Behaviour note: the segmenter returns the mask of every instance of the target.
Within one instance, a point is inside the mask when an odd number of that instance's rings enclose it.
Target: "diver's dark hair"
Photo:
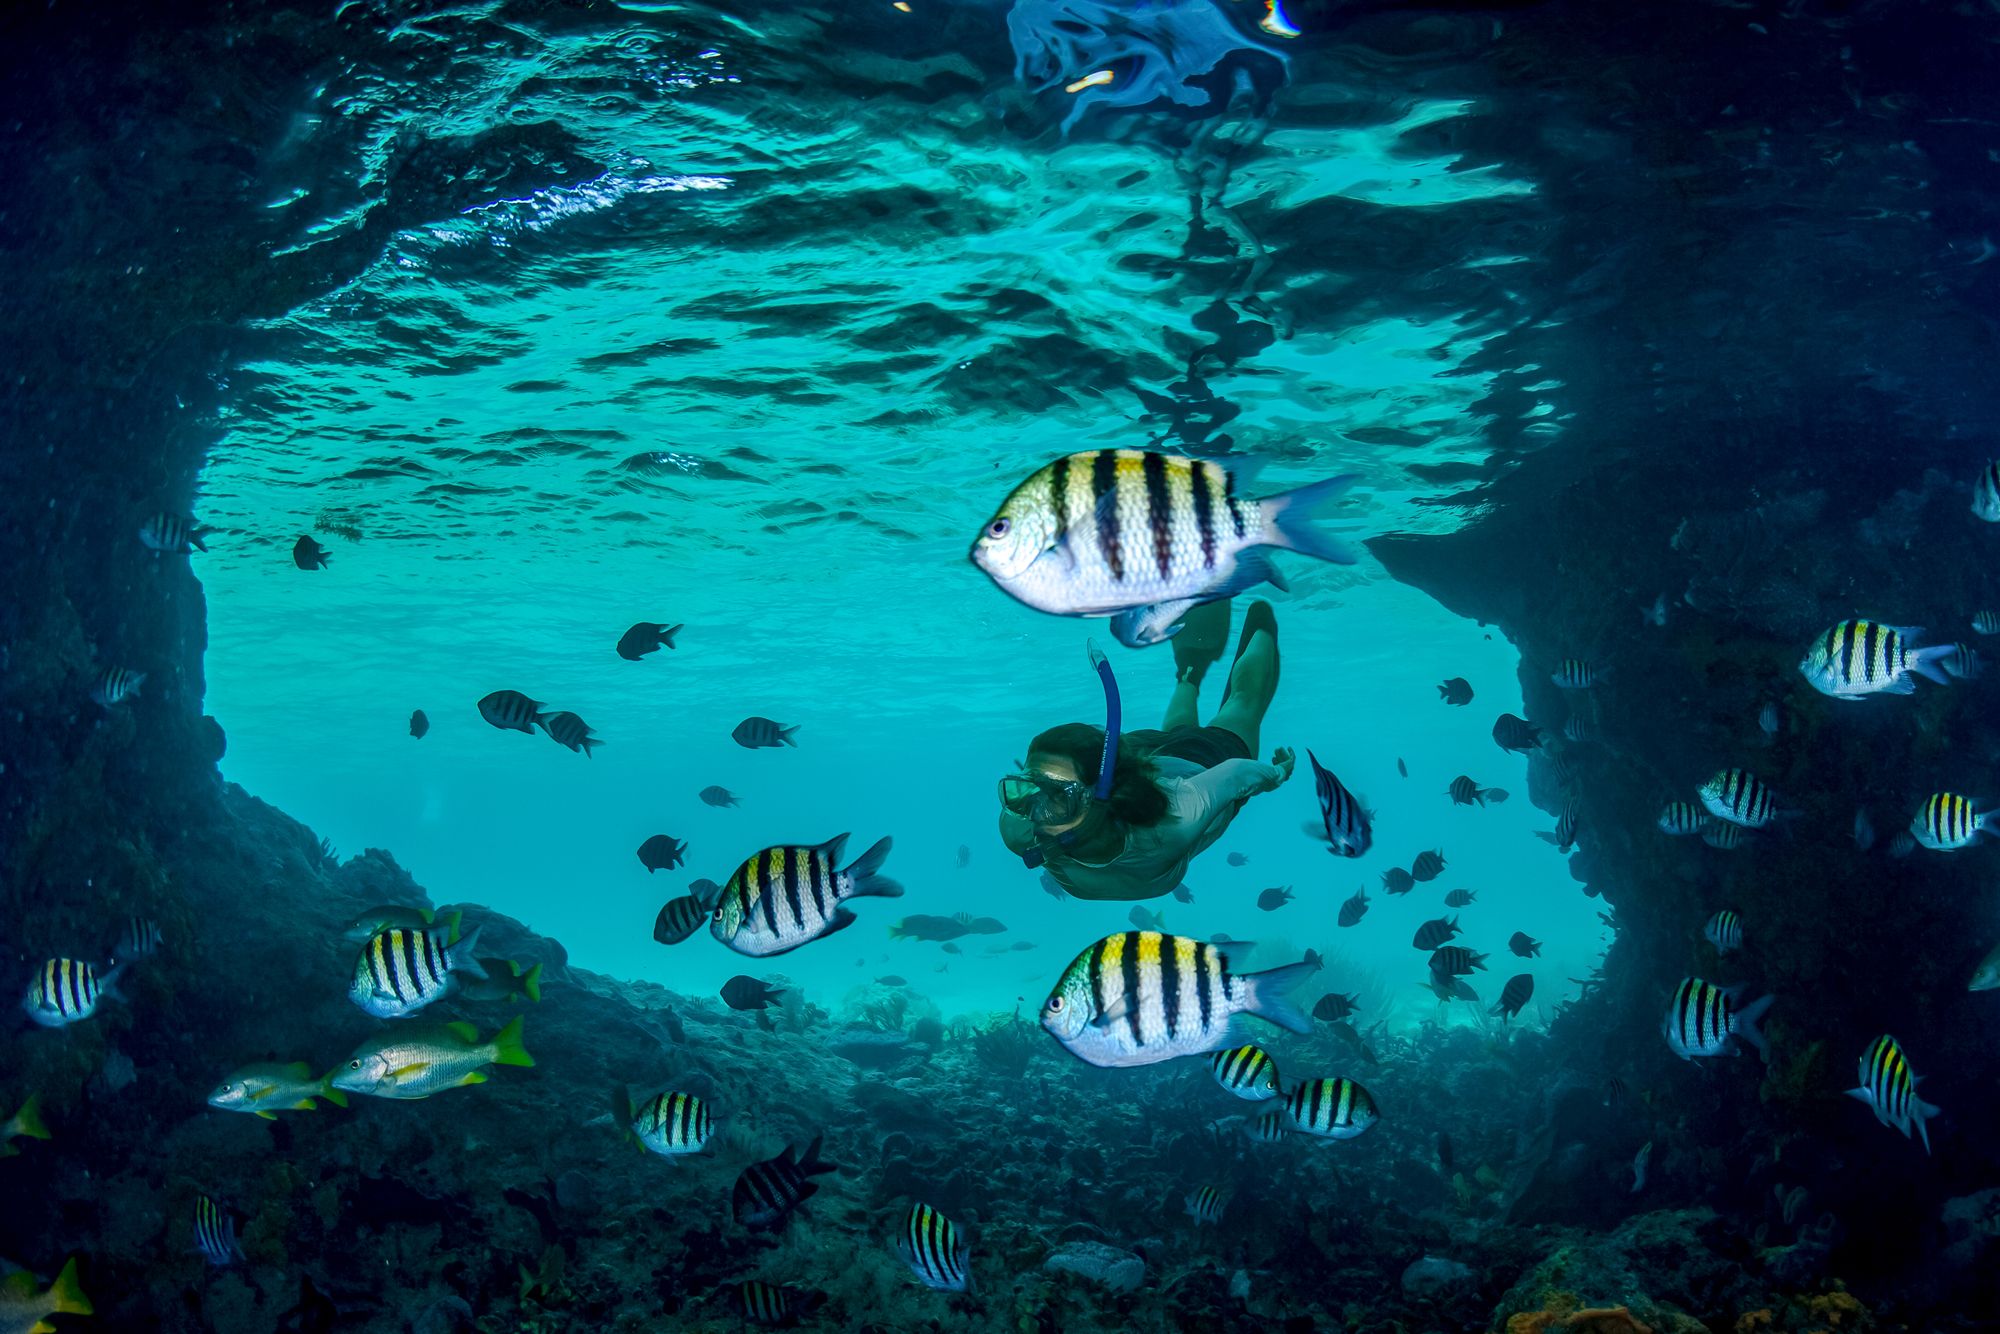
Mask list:
[[[1127,737],[1119,738],[1113,786],[1106,803],[1115,817],[1130,826],[1149,827],[1157,824],[1169,813],[1169,800],[1158,784],[1158,771],[1149,751],[1136,745]],[[1073,763],[1085,784],[1094,784],[1099,776],[1105,737],[1103,727],[1073,722],[1049,729],[1032,739],[1029,752],[1064,757]]]

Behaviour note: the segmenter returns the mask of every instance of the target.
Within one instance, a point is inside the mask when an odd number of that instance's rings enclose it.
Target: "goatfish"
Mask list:
[[[646,1150],[670,1159],[703,1151],[715,1133],[715,1125],[705,1103],[693,1095],[679,1092],[662,1092],[649,1098],[635,1109],[628,1090],[621,1085],[614,1092],[614,1116],[619,1125],[626,1128],[630,1138]]]
[[[1181,617],[1195,605],[1227,598],[1261,583],[1287,587],[1267,551],[1281,548],[1335,563],[1354,563],[1353,550],[1312,526],[1313,515],[1352,487],[1354,476],[1337,477],[1264,499],[1245,499],[1238,494],[1238,477],[1218,462],[1134,449],[1087,451],[1055,460],[1025,479],[1002,503],[973,544],[969,557],[1002,591],[1028,606],[1057,615],[1112,618],[1112,632],[1128,648],[1158,643],[1178,632]]]
[[[1896,1128],[1908,1138],[1914,1128],[1926,1151],[1930,1153],[1926,1121],[1941,1110],[1917,1097],[1916,1087],[1921,1078],[1913,1075],[1904,1052],[1894,1037],[1884,1033],[1869,1045],[1859,1061],[1859,1086],[1846,1091],[1848,1095],[1867,1103],[1882,1124]]]
[[[1249,1014],[1298,1033],[1311,1032],[1311,1020],[1283,993],[1315,972],[1313,963],[1301,962],[1257,973],[1232,972],[1230,956],[1241,957],[1251,946],[1244,941],[1218,946],[1188,937],[1133,931],[1109,935],[1077,955],[1042,1006],[1041,1023],[1059,1043],[1085,1062],[1102,1067],[1140,1066],[1239,1044],[1236,1015]]]
[[[418,930],[396,927],[379,932],[367,941],[356,960],[349,993],[356,1004],[377,1018],[399,1018],[415,1013],[450,992],[461,977],[486,978],[484,967],[473,953],[481,929],[477,927],[463,939],[453,943],[447,933],[434,928]]]
[[[277,1111],[314,1110],[321,1098],[341,1107],[349,1106],[345,1092],[333,1086],[333,1071],[316,1079],[310,1066],[303,1062],[288,1063],[262,1063],[243,1066],[231,1074],[207,1098],[208,1105],[227,1111],[252,1113],[264,1119],[275,1120]]]
[[[0,1330],[10,1334],[54,1334],[59,1327],[46,1318],[51,1315],[66,1314],[85,1316],[94,1314],[94,1308],[81,1289],[77,1271],[77,1260],[73,1257],[67,1260],[56,1278],[47,1289],[37,1292],[34,1277],[26,1271],[0,1262],[0,1268],[6,1271],[0,1282]]]
[[[1915,690],[1914,676],[1920,675],[1942,686],[1952,683],[1942,664],[1955,651],[1952,645],[1921,648],[1914,642],[1923,632],[1919,628],[1890,626],[1859,619],[1840,622],[1817,637],[1799,662],[1799,671],[1817,691],[1840,700],[1857,700],[1873,694],[1912,694]]]
[[[1362,1086],[1344,1077],[1301,1081],[1287,1096],[1284,1109],[1291,1128],[1327,1140],[1355,1139],[1379,1121],[1379,1110],[1370,1093]]]
[[[959,1229],[952,1221],[928,1204],[915,1203],[905,1218],[895,1240],[895,1250],[925,1287],[941,1291],[968,1292],[971,1288],[968,1249]]]
[[[481,1041],[473,1024],[460,1022],[448,1024],[437,1030],[418,1032],[399,1029],[365,1043],[333,1077],[333,1086],[344,1091],[397,1100],[423,1099],[443,1090],[487,1082],[486,1065],[533,1066],[534,1062],[522,1043],[522,1017],[518,1015],[489,1040]]]
[[[714,911],[710,929],[715,938],[740,953],[756,957],[776,956],[843,929],[857,919],[844,900],[859,897],[901,897],[903,886],[878,873],[893,844],[885,836],[844,869],[835,870],[849,835],[844,833],[818,846],[780,845],[755,853],[732,874]]]

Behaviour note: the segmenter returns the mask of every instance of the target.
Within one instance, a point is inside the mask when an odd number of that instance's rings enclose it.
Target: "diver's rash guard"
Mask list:
[[[1109,863],[1097,864],[1077,860],[1052,843],[1044,844],[1045,870],[1074,897],[1095,900],[1145,900],[1168,894],[1180,884],[1192,859],[1222,836],[1245,800],[1258,793],[1276,789],[1283,781],[1282,770],[1251,759],[1229,759],[1206,770],[1179,758],[1161,756],[1154,759],[1170,809],[1156,826],[1127,828],[1123,852]],[[1019,856],[1036,845],[1030,821],[1002,809],[999,830],[1007,847]]]

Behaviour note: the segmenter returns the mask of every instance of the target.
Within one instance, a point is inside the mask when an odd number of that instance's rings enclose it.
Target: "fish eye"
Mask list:
[[[348,1068],[352,1070],[359,1070],[361,1067],[361,1062],[358,1058],[353,1060],[351,1060]]]
[[[992,520],[987,527],[987,536],[991,539],[997,540],[1005,537],[1011,529],[1011,521],[1003,516]]]
[[[1060,1013],[1064,1006],[1063,996],[1058,995],[1052,995],[1047,1002],[1045,1007],[1048,1013],[1053,1014]]]

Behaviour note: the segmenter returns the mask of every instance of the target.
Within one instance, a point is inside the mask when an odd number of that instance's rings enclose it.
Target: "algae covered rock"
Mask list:
[[[1138,1288],[1145,1278],[1145,1263],[1138,1255],[1103,1243],[1092,1241],[1072,1241],[1053,1250],[1044,1261],[1043,1269],[1055,1272],[1070,1273],[1115,1291],[1130,1291]]]
[[[1426,1255],[1406,1266],[1399,1283],[1405,1296],[1413,1300],[1428,1300],[1472,1285],[1476,1280],[1475,1271],[1464,1264],[1444,1258]]]

